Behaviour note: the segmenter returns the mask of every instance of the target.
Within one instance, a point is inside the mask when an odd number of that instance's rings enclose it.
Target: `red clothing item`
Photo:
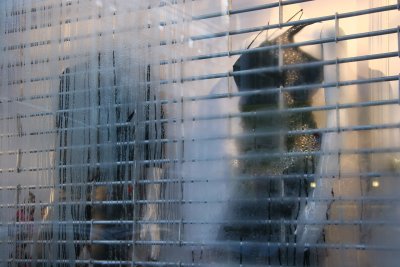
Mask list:
[[[18,222],[33,221],[34,219],[34,218],[33,214],[26,214],[25,210],[23,209],[19,209],[16,214],[16,221]]]

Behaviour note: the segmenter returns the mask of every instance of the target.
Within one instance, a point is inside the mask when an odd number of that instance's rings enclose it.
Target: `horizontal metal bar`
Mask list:
[[[75,226],[102,225],[106,227],[104,231],[107,231],[107,225],[114,227],[116,225],[122,228],[126,226],[127,232],[132,230],[128,228],[134,225],[180,225],[178,224],[187,225],[194,225],[198,226],[205,225],[227,225],[225,224],[234,225],[267,225],[272,224],[291,225],[295,226],[300,225],[345,226],[353,225],[376,226],[393,226],[400,227],[397,220],[381,220],[373,219],[375,220],[361,219],[357,220],[351,219],[343,219],[309,220],[285,219],[265,219],[243,220],[225,220],[215,221],[193,220],[176,220],[170,219],[146,220],[135,219],[129,220],[75,220],[71,221],[57,220],[29,221],[23,222],[3,222],[3,226],[7,227],[11,231],[20,229],[19,226],[30,226],[45,227],[49,226],[62,227],[62,228],[67,227],[66,231],[72,231]]]
[[[185,263],[185,262],[164,261],[162,260],[156,261],[120,260],[98,260],[92,259],[88,260],[76,259],[70,259],[66,260],[58,259],[25,259],[13,258],[11,259],[0,259],[0,263],[17,264],[52,264],[59,264],[70,265],[71,263],[76,264],[83,264],[91,266],[91,265],[116,266],[152,266],[175,267],[177,266],[182,267],[209,267],[209,264],[196,263],[190,262]],[[216,267],[220,266],[225,267],[227,264],[219,264],[214,262],[212,266]],[[281,265],[265,265],[265,267],[281,267]],[[289,267],[296,267],[294,266],[286,266]]]
[[[288,0],[280,3],[278,2],[254,6],[233,10],[227,10],[224,12],[218,12],[205,14],[196,16],[192,16],[192,21],[202,20],[207,19],[219,17],[229,15],[233,15],[250,12],[257,11],[274,8],[275,7],[295,4],[312,1],[313,0]]]
[[[148,221],[138,220],[134,222],[140,225],[143,224],[161,225],[165,224],[169,225],[172,224],[195,225],[222,225],[226,224],[235,225],[266,225],[271,224],[294,225],[323,225],[327,226],[332,225],[338,226],[351,225],[380,226],[389,225],[398,227],[398,221],[392,220],[345,220],[347,219],[335,220],[327,219],[322,221],[314,220],[295,220],[277,219],[273,220],[269,219],[267,220],[243,220],[237,221],[233,220],[217,221],[203,221],[169,220],[160,220]],[[132,222],[130,220],[130,225]]]
[[[208,100],[238,97],[258,95],[264,95],[275,94],[281,92],[294,92],[302,90],[312,90],[320,88],[333,88],[338,86],[343,87],[353,85],[358,85],[374,83],[382,82],[395,81],[399,79],[400,75],[395,75],[391,76],[387,76],[372,78],[364,79],[360,79],[330,82],[326,83],[311,84],[295,86],[291,86],[279,88],[262,88],[255,90],[227,93],[210,94],[201,96],[196,96],[184,98],[184,101],[191,101]]]
[[[333,105],[317,106],[311,106],[296,108],[269,110],[263,111],[243,112],[239,113],[209,116],[193,117],[191,121],[202,121],[223,119],[240,118],[271,115],[278,114],[285,114],[289,113],[293,114],[307,112],[325,111],[332,110],[337,110],[363,107],[382,106],[395,105],[398,101],[396,98],[391,100],[381,100],[373,101],[359,102],[344,104]],[[160,121],[170,123],[177,122],[176,119],[168,119]],[[144,123],[155,123],[156,121],[147,121]]]
[[[193,138],[158,139],[142,140],[138,140],[122,142],[93,144],[81,145],[60,146],[56,148],[36,149],[26,150],[4,150],[0,152],[0,156],[8,155],[29,154],[47,153],[51,152],[68,150],[69,151],[85,149],[102,148],[107,148],[107,147],[115,149],[122,148],[128,149],[133,148],[137,145],[156,144],[165,144],[189,141],[194,142],[224,140],[238,140],[252,138],[257,138],[271,136],[282,135],[282,134],[290,136],[307,135],[317,134],[336,133],[347,132],[368,131],[400,128],[400,123],[398,124],[385,124],[363,125],[324,128],[291,130],[281,131],[263,131],[255,133],[245,134],[233,134],[217,135],[209,137]],[[71,131],[76,128],[70,128]]]
[[[106,106],[79,107],[68,109],[60,109],[53,111],[46,111],[31,113],[27,113],[18,115],[20,119],[27,118],[41,117],[48,116],[61,115],[65,113],[71,114],[81,112],[83,111],[96,110],[100,111],[113,109],[114,113],[115,110],[125,108],[127,112],[129,108],[138,104],[134,102],[130,102],[122,104],[109,104]],[[0,117],[0,121],[3,121],[16,119],[17,115],[13,115],[5,117]],[[80,92],[78,91],[73,91],[68,94],[77,96]],[[53,97],[61,98],[65,94],[54,94]],[[23,104],[23,101],[16,101],[13,103],[17,103]],[[92,92],[97,92],[97,89],[91,89]],[[143,102],[142,105],[146,105]],[[89,92],[89,90],[86,91]]]
[[[179,175],[168,176],[170,177],[157,180],[153,179],[146,179],[142,178],[132,179],[127,177],[125,180],[118,181],[114,180],[110,181],[102,181],[96,182],[92,181],[88,182],[86,181],[70,183],[60,183],[55,185],[47,184],[24,185],[16,186],[1,186],[0,190],[7,190],[16,191],[17,189],[26,190],[51,189],[58,190],[62,190],[68,187],[77,188],[81,187],[114,186],[126,186],[130,185],[134,186],[158,184],[175,184],[180,183],[184,184],[205,183],[236,182],[258,180],[296,180],[300,179],[312,181],[316,179],[330,177],[334,177],[338,174],[337,173],[311,174],[297,174],[275,175],[264,175],[250,176],[240,175],[232,177],[222,178],[214,177],[210,176],[206,177],[189,178],[185,177],[183,179],[176,177]],[[367,179],[376,178],[383,179],[396,177],[400,174],[396,172],[341,172],[340,177],[342,179],[358,177],[361,179]]]
[[[146,82],[146,84],[152,84],[159,83],[162,85],[177,83],[182,82],[190,82],[204,80],[223,78],[246,75],[252,74],[271,73],[288,70],[303,68],[309,68],[313,67],[333,65],[340,64],[363,61],[381,59],[389,58],[394,57],[398,57],[398,51],[390,52],[358,56],[328,60],[324,60],[306,63],[294,64],[278,66],[273,66],[250,69],[248,70],[232,71],[221,73],[217,73],[201,75],[186,77],[179,79],[172,79],[156,81]]]
[[[203,264],[205,263],[201,263],[187,262],[187,263],[180,261],[176,262],[170,261],[164,261],[160,260],[162,261],[135,261],[135,263],[139,266],[161,266],[165,267],[169,266],[174,267],[192,267],[190,266],[197,267],[209,267],[211,263]],[[219,264],[213,261],[212,266],[214,267],[218,267],[219,266],[224,267],[227,265],[225,264]],[[266,266],[264,267],[282,267],[280,266],[264,265]],[[293,266],[289,266],[287,267],[291,267]]]
[[[258,246],[264,248],[269,248],[273,247],[278,248],[293,248],[300,247],[305,249],[322,248],[327,249],[350,250],[361,250],[392,251],[400,251],[400,247],[392,246],[388,245],[386,246],[382,245],[364,244],[357,244],[343,243],[333,244],[329,243],[303,244],[290,243],[270,242],[233,241],[209,242],[182,241],[135,241],[135,244],[149,245],[184,246],[209,246],[217,248],[218,247],[225,247],[229,246],[244,247],[250,246],[253,247]]]
[[[394,5],[390,5],[372,8],[343,13],[338,13],[334,15],[322,16],[321,17],[305,19],[278,24],[271,24],[263,26],[242,29],[236,30],[225,31],[209,34],[199,35],[188,37],[188,40],[196,41],[222,37],[248,33],[259,32],[265,30],[275,29],[285,27],[300,25],[309,24],[331,20],[347,18],[376,13],[389,11],[393,10],[397,10],[397,6],[395,3]],[[167,41],[162,41],[161,44],[167,44]]]
[[[380,106],[385,105],[385,106],[398,104],[398,99],[391,99],[389,100],[382,100],[359,102],[333,105],[315,106],[310,106],[297,108],[279,109],[274,109],[262,111],[243,112],[209,116],[203,116],[195,117],[195,116],[185,120],[189,121],[202,121],[224,119],[238,118],[279,114],[295,113],[312,112],[320,111],[337,110],[355,108],[365,107]],[[170,119],[150,120],[144,121],[140,122],[146,124],[169,123],[184,123],[185,119],[171,118]]]
[[[294,202],[298,203],[303,202],[318,202],[329,203],[333,202],[337,203],[344,202],[367,202],[390,203],[395,203],[400,202],[400,197],[374,196],[347,197],[339,196],[334,196],[330,197],[268,197],[249,199],[230,199],[216,200],[174,199],[152,200],[135,200],[135,203],[140,205],[155,204],[163,205],[164,204],[179,204],[183,205],[202,204],[218,204],[233,203],[231,204],[240,203],[255,203],[259,204],[264,203],[275,203]],[[108,201],[114,205],[118,204],[122,204],[126,201]]]
[[[200,75],[185,77],[178,79],[175,78],[163,80],[155,80],[147,82],[138,82],[138,84],[146,85],[157,84],[164,85],[177,83],[181,82],[191,82],[195,81],[204,80],[232,77],[253,74],[270,73],[287,70],[302,68],[308,68],[322,66],[341,64],[355,62],[371,60],[382,59],[394,57],[398,57],[398,51],[390,52],[366,55],[357,56],[344,58],[340,58],[329,60],[323,60],[305,63],[284,65],[280,66],[271,66],[238,71],[232,71],[221,73],[216,73]],[[93,72],[95,73],[106,72],[106,68],[104,68],[100,71],[96,69],[91,71],[87,70],[86,73]],[[45,80],[59,79],[59,75],[53,76],[44,77]],[[76,73],[70,73],[64,76],[70,76]],[[115,69],[111,67],[107,69]],[[110,88],[114,88],[111,85]]]
[[[400,251],[400,247],[396,246],[368,244],[354,243],[320,243],[308,244],[310,243],[303,244],[292,242],[273,242],[251,241],[233,241],[229,240],[223,241],[214,241],[210,240],[201,242],[197,241],[188,241],[162,240],[158,241],[154,240],[86,240],[88,241],[80,240],[73,240],[72,244],[87,244],[121,245],[137,245],[152,246],[156,245],[163,246],[184,246],[195,247],[199,246],[205,249],[216,249],[224,246],[227,249],[236,247],[239,248],[253,247],[266,248],[298,248],[300,247],[304,249],[321,248],[328,249],[351,250],[360,250],[391,251]],[[49,240],[41,240],[33,241],[27,240],[25,241],[17,241],[16,244],[48,244]],[[72,241],[60,240],[52,240],[52,243],[59,245],[67,244]],[[15,241],[10,241],[5,243],[15,244]]]
[[[247,54],[251,53],[268,51],[272,50],[283,49],[316,45],[327,43],[343,41],[352,40],[369,37],[376,37],[376,36],[393,34],[397,33],[398,29],[396,28],[391,28],[382,30],[370,31],[362,33],[358,33],[335,37],[315,39],[301,42],[284,44],[280,45],[272,45],[260,47],[251,48],[247,49],[240,49],[231,51],[214,53],[194,56],[178,59],[164,60],[160,62],[160,65],[172,64],[180,62],[202,60],[222,57],[226,57]]]
[[[140,266],[159,266],[168,267],[166,266],[173,267],[210,267],[210,263],[201,263],[189,262],[187,263],[179,261],[180,262],[160,261],[136,261],[134,262]],[[226,263],[222,262],[219,263],[214,261],[213,260],[212,265],[214,267],[227,267]],[[282,267],[282,265],[273,265],[265,263],[261,266],[266,267]],[[240,265],[240,261],[237,261],[238,266],[255,267],[257,266],[255,266],[247,264],[245,265]],[[285,265],[285,267],[295,267],[297,266]],[[230,261],[231,264],[235,264],[231,259]]]
[[[286,152],[280,153],[258,153],[250,155],[243,155],[220,157],[211,157],[204,159],[196,159],[198,158],[186,159],[170,158],[146,160],[140,160],[130,161],[132,160],[109,162],[85,163],[77,164],[66,164],[53,167],[32,167],[16,169],[17,168],[0,169],[0,173],[19,172],[32,172],[54,170],[70,169],[73,168],[84,167],[91,168],[98,167],[102,168],[114,166],[141,165],[147,165],[175,163],[181,164],[186,163],[218,161],[245,160],[262,160],[270,158],[291,157],[323,156],[324,155],[334,155],[341,154],[339,155],[378,154],[396,153],[400,152],[400,148],[394,147],[382,147],[378,148],[358,149],[340,149],[333,151]]]
[[[312,202],[319,203],[329,203],[333,202],[338,203],[344,202],[361,203],[372,202],[370,203],[389,204],[399,204],[396,202],[400,202],[400,197],[396,196],[370,196],[348,197],[344,196],[310,197],[289,197],[270,197],[238,199],[222,199],[218,200],[190,199],[163,199],[149,200],[145,199],[117,200],[90,201],[86,200],[78,201],[71,200],[67,201],[49,202],[16,204],[0,204],[0,208],[31,207],[41,206],[62,207],[81,205],[117,206],[124,205],[144,205],[155,204],[159,205],[170,204],[188,205],[209,204],[225,204],[252,203],[256,204],[279,203],[293,202],[300,203]]]
[[[53,264],[60,264],[68,266],[71,266],[71,264],[88,264],[89,266],[95,264],[107,266],[119,266],[128,264],[134,266],[139,262],[132,260],[133,261],[121,260],[122,261],[116,260],[98,260],[92,259],[88,260],[76,259],[28,259],[12,258],[7,259],[0,259],[0,262],[4,263],[13,264],[44,264],[54,266]],[[193,266],[188,264],[187,266]],[[165,266],[165,262],[164,264],[163,266]],[[147,262],[150,263],[152,262]],[[159,264],[154,264],[157,265]],[[179,265],[174,265],[177,266]]]

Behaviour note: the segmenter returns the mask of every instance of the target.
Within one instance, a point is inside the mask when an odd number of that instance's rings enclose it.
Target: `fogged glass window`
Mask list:
[[[152,0],[148,1],[98,0],[5,0],[0,2],[0,256],[1,266],[358,266],[394,266],[398,260],[400,242],[397,236],[399,213],[398,177],[400,172],[399,135],[399,3],[394,0],[355,1],[293,0],[246,1],[234,0]]]

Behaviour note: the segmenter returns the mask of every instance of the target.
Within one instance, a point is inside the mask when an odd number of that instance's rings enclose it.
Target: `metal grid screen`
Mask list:
[[[394,0],[219,0],[2,0],[0,4],[0,266],[398,266],[400,244],[400,211],[399,58],[400,33],[398,24],[400,3]]]

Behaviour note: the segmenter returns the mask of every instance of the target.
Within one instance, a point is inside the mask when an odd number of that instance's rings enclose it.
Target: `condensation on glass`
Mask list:
[[[394,266],[399,260],[399,177],[400,169],[399,102],[399,3],[394,0],[316,1],[300,0],[269,1],[211,0],[3,0],[0,6],[0,266],[376,266]]]

